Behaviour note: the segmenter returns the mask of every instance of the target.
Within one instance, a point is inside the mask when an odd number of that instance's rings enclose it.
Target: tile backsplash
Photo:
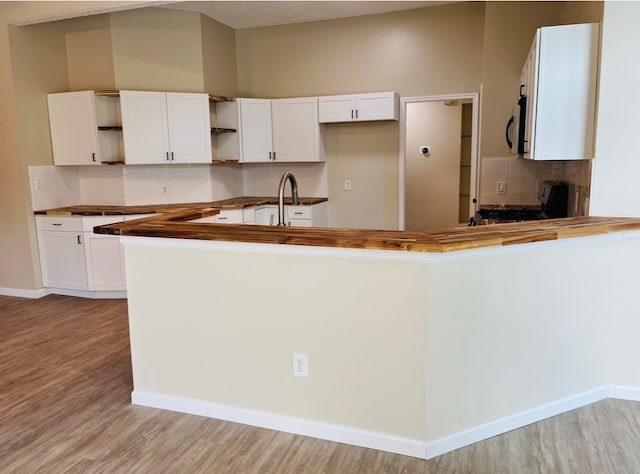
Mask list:
[[[300,195],[311,197],[327,197],[327,175],[325,163],[304,164],[298,163],[283,164],[237,165],[228,164],[212,165],[143,165],[135,166],[113,165],[89,166],[30,166],[29,171],[34,210],[82,204],[93,205],[135,205],[192,202],[207,202],[239,196],[276,196],[280,177],[284,171],[292,171],[297,179]]]
[[[568,211],[569,215],[587,215],[589,199],[591,162],[586,160],[570,161],[534,161],[513,157],[486,157],[481,159],[480,174],[479,201],[480,205],[540,205],[537,197],[538,191],[543,181],[548,180],[558,180],[567,182],[569,186],[569,198]],[[498,193],[499,182],[505,182],[504,193]]]

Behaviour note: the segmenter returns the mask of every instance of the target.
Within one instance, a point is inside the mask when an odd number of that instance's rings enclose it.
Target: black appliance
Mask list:
[[[568,185],[560,181],[544,181],[537,196],[541,204],[540,208],[514,206],[504,207],[500,206],[496,207],[482,208],[477,211],[475,217],[470,220],[469,226],[514,222],[528,221],[555,218],[562,218],[567,217],[568,211]]]
[[[567,217],[568,209],[568,184],[558,181],[544,181],[538,195],[538,199],[541,203],[542,212],[541,213],[542,218],[562,218]]]
[[[520,85],[520,90],[519,99],[513,110],[513,114],[507,123],[505,134],[506,140],[509,147],[514,155],[524,156],[525,151],[525,137],[526,121],[527,97],[522,92],[524,85]]]

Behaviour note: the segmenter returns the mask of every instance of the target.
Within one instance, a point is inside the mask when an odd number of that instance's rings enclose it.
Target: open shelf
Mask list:
[[[239,162],[240,161],[236,159],[234,160],[220,160],[214,159],[213,161],[212,159],[212,164],[216,165],[217,164],[238,164]]]
[[[232,128],[224,128],[212,127],[211,129],[212,133],[216,134],[229,133],[236,133],[237,131],[236,129]]]

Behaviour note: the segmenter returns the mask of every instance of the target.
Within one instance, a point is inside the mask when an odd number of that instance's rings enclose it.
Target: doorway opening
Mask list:
[[[469,218],[475,214],[478,171],[479,94],[475,93],[463,94],[402,98],[400,102],[399,230],[426,231],[440,230],[468,224]]]

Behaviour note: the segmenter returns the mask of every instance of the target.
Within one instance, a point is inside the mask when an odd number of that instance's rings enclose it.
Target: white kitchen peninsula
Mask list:
[[[614,230],[595,218],[585,218],[573,227],[558,231],[563,221],[535,232],[516,223],[493,226],[495,236],[474,247],[473,240],[487,230],[457,230],[456,243],[467,239],[464,251],[416,251],[416,233],[371,233],[379,243],[396,246],[397,251],[367,248],[366,231],[278,229],[263,227],[207,224],[208,240],[198,240],[196,224],[184,224],[186,238],[169,238],[153,228],[134,230],[121,237],[125,246],[134,386],[133,403],[213,417],[410,455],[425,459],[606,397],[640,399],[639,347],[640,319],[628,310],[636,306],[637,269],[640,258],[640,220],[621,220]],[[292,353],[308,355],[308,378],[292,376]],[[312,237],[332,243],[312,245]]]

